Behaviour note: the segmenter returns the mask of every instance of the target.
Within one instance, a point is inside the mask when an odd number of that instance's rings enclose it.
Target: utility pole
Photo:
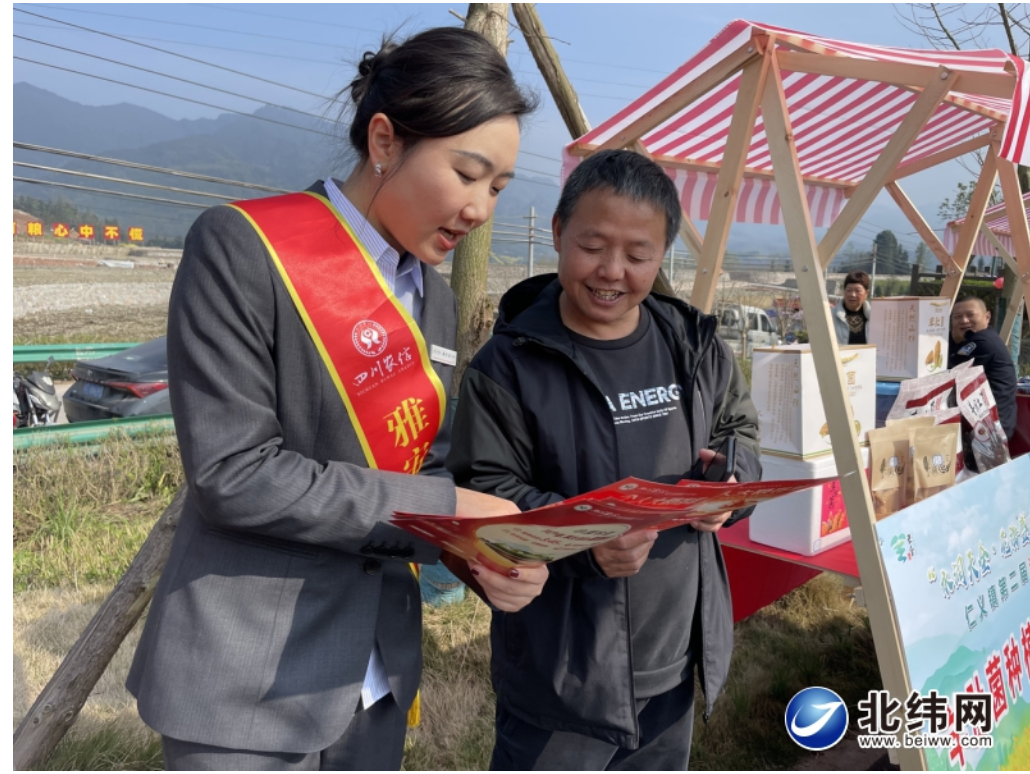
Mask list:
[[[590,126],[583,112],[574,89],[565,74],[559,58],[551,44],[533,3],[512,3],[512,9],[517,23],[566,125],[573,139],[580,137],[590,131]],[[659,273],[654,283],[654,289],[659,292],[671,296],[675,295],[663,269],[659,268]]]
[[[454,251],[450,285],[457,299],[457,359],[451,386],[451,395],[457,395],[465,369],[475,354],[488,338],[492,322],[493,309],[487,294],[487,278],[493,223],[492,217],[488,222],[466,235]],[[480,33],[505,57],[508,45],[508,3],[470,3],[464,27]]]
[[[535,213],[535,207],[531,205],[530,214],[528,217],[529,223],[528,256],[528,263],[527,278],[532,278],[534,270],[534,235],[536,214]]]
[[[877,256],[878,244],[874,241],[872,253],[872,265],[870,294],[870,298],[875,297],[876,262]]]

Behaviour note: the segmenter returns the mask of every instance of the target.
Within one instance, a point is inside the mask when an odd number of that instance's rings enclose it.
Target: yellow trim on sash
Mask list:
[[[390,289],[377,264],[350,225],[342,216],[328,198],[311,191],[302,192],[321,201],[337,219],[357,246],[381,288],[408,326],[413,335],[420,355],[422,366],[437,391],[441,406],[440,423],[437,429],[438,433],[445,418],[447,405],[446,390],[432,366],[422,333],[414,319]]]

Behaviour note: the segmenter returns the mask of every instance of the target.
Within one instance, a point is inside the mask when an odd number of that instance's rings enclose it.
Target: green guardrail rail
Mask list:
[[[155,415],[107,420],[101,420],[36,427],[19,428],[13,430],[13,448],[15,452],[48,445],[97,443],[113,433],[123,433],[131,437],[145,434],[174,433],[174,425],[171,415]]]
[[[62,344],[40,345],[18,345],[13,347],[14,353],[14,364],[46,362],[52,355],[56,361],[66,361],[89,360],[116,354],[137,345],[137,343],[103,343],[101,344]]]

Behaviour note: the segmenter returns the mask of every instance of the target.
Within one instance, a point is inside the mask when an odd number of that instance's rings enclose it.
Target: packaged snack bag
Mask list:
[[[968,440],[963,437],[963,445],[972,451],[979,472],[984,472],[1007,462],[1011,459],[1008,448],[1008,440],[1001,426],[993,394],[988,383],[982,366],[974,366],[959,371],[956,376],[958,406],[965,421],[969,425]]]
[[[952,423],[928,428],[913,429],[911,437],[912,449],[911,479],[913,486],[913,497],[909,504],[914,504],[954,485],[956,474],[957,443],[959,430],[959,425]]]
[[[936,412],[949,406],[955,389],[955,377],[950,371],[901,382],[898,396],[889,413],[887,419],[889,420]]]
[[[910,451],[909,429],[904,425],[869,430],[868,435],[870,446],[870,467],[871,477],[870,486],[876,519],[880,520],[906,507],[906,493]]]

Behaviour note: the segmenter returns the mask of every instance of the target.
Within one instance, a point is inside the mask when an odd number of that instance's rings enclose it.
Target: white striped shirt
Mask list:
[[[420,324],[423,292],[423,278],[419,259],[410,253],[400,256],[342,193],[334,180],[326,176],[325,187],[329,200],[351,227],[375,261],[388,286],[416,322]],[[391,692],[386,670],[377,645],[374,641],[361,691],[362,705],[367,708]]]

